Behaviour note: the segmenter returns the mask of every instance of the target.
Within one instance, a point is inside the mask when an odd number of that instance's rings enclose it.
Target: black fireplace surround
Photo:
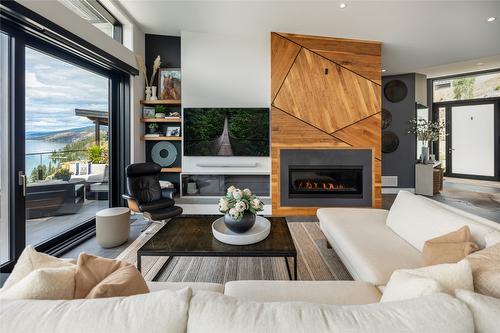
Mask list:
[[[281,206],[300,207],[362,206],[372,206],[372,151],[368,149],[281,149],[280,154],[280,182]]]

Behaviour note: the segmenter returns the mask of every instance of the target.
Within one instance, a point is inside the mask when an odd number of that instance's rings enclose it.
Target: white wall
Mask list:
[[[270,33],[258,33],[251,35],[224,35],[182,31],[181,36],[182,97],[184,108],[193,107],[270,107]],[[183,157],[182,167],[184,173],[271,173],[271,162],[269,157]],[[214,162],[221,164],[256,163],[256,167],[201,167],[197,164]]]

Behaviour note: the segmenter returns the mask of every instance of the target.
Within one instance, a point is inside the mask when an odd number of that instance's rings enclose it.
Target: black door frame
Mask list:
[[[471,179],[486,180],[500,181],[500,102],[500,98],[481,98],[483,99],[459,100],[455,101],[439,102],[433,103],[432,113],[433,120],[435,121],[439,120],[439,108],[445,108],[446,126],[446,165],[445,176]],[[494,171],[495,173],[493,177],[488,176],[484,176],[452,173],[452,135],[452,126],[451,122],[452,118],[452,107],[457,106],[478,105],[482,105],[485,104],[494,104],[494,164],[495,162]],[[439,157],[439,145],[436,143],[434,147]]]
[[[1,31],[9,35],[11,48],[9,74],[11,84],[9,93],[10,125],[10,166],[9,188],[10,208],[9,232],[10,236],[10,261],[0,265],[0,272],[10,272],[25,247],[26,236],[25,199],[19,177],[19,171],[25,171],[25,47],[30,47],[54,57],[105,77],[109,78],[109,141],[110,147],[109,160],[110,178],[109,203],[111,207],[122,205],[121,195],[125,188],[124,170],[130,159],[130,137],[129,133],[130,123],[130,74],[125,71],[118,71],[115,67],[101,66],[100,62],[93,63],[86,57],[82,57],[68,49],[45,40],[39,36],[31,34],[8,21],[3,21],[1,25]],[[95,234],[95,217],[83,222],[74,228],[56,235],[35,246],[36,250],[59,256]]]

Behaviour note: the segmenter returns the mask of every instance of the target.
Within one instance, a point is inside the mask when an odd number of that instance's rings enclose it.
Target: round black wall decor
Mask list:
[[[407,96],[408,90],[406,85],[403,81],[399,80],[391,80],[385,85],[384,90],[384,94],[387,100],[391,102],[396,103],[401,101]]]
[[[175,161],[177,157],[177,150],[175,146],[171,143],[166,141],[162,141],[155,144],[151,151],[151,157],[153,161],[163,167],[168,167],[172,165]]]
[[[382,129],[386,129],[387,128],[391,125],[392,121],[392,116],[391,112],[385,109],[382,109],[381,114],[382,122],[381,120],[381,125]]]
[[[382,134],[382,152],[386,154],[392,153],[397,150],[397,149],[399,145],[399,139],[397,135],[393,132],[389,131],[384,131]]]

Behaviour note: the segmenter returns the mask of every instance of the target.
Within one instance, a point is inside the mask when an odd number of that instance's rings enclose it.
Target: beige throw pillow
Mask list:
[[[75,283],[75,269],[72,267],[59,267],[55,268],[43,268],[34,270],[18,282],[8,288],[5,288],[0,291],[0,299],[30,299],[53,300],[64,299],[68,300],[73,298]]]
[[[81,253],[78,259],[75,277],[75,299],[84,298],[96,298],[107,297],[128,296],[150,292],[142,276],[135,267],[130,264],[123,261],[104,258],[85,253]]]
[[[472,270],[475,291],[484,295],[500,298],[500,243],[484,249],[467,256],[466,260],[470,263]]]
[[[472,241],[470,230],[468,226],[465,226],[457,230],[441,236],[426,241],[423,248],[422,253],[425,265],[434,265],[448,263],[456,263],[461,260],[471,253],[479,250],[479,246]]]
[[[63,259],[61,259],[45,254],[37,252],[33,247],[29,245],[24,250],[18,260],[13,270],[3,285],[3,290],[6,290],[21,280],[34,270],[44,268],[72,267],[75,268],[75,264]]]

